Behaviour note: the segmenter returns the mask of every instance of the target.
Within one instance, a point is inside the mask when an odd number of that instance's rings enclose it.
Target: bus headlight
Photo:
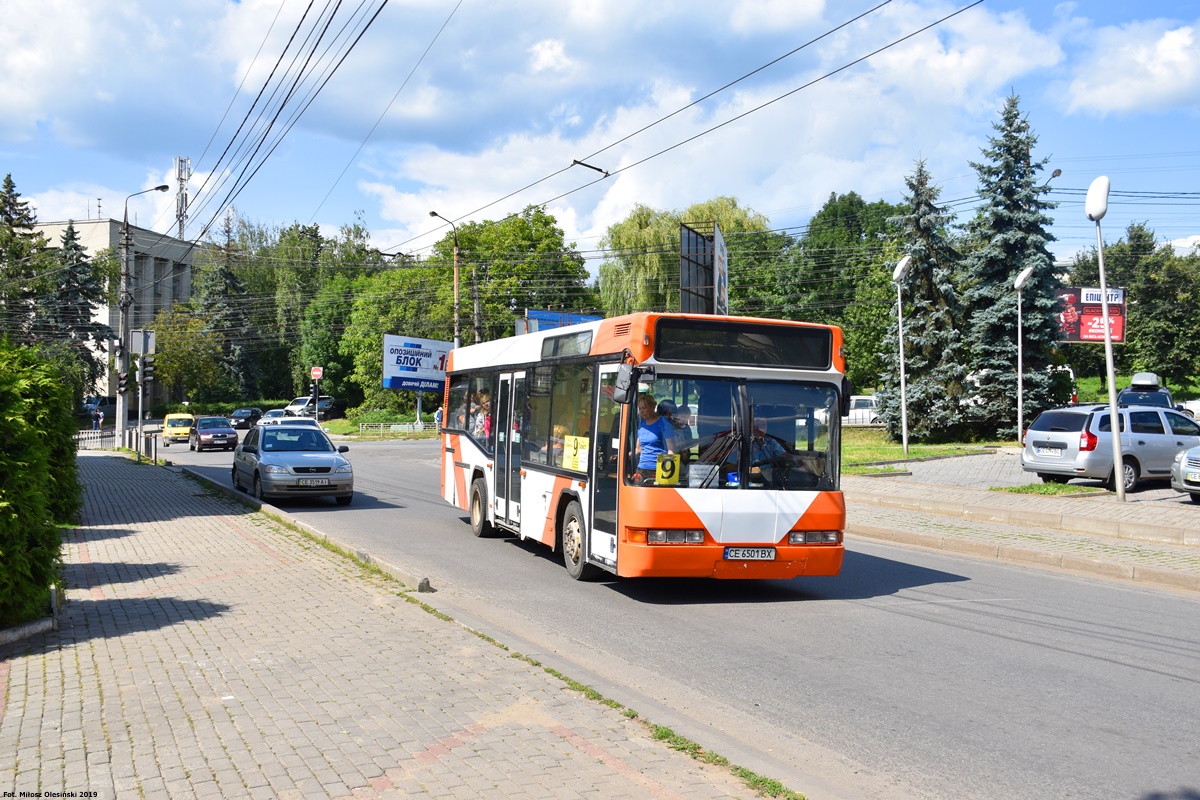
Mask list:
[[[704,542],[704,531],[697,530],[651,529],[647,533],[647,542],[653,544],[699,544]]]
[[[841,531],[830,530],[828,531],[793,531],[788,534],[788,545],[817,544],[836,544],[841,542]]]

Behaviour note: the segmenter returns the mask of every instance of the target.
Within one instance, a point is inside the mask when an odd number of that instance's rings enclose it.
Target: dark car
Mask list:
[[[197,452],[209,449],[217,449],[232,450],[238,445],[238,436],[227,417],[203,416],[195,419],[189,431],[189,448]]]
[[[254,426],[263,416],[262,410],[257,408],[238,408],[228,417],[232,427],[239,429],[248,429]]]

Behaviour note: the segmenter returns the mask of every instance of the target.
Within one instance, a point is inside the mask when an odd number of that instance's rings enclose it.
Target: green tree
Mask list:
[[[231,392],[228,377],[220,365],[223,352],[223,338],[187,306],[178,305],[155,316],[154,326],[156,333],[156,347],[155,368],[157,380],[192,401],[203,402],[227,399]]]
[[[870,276],[870,264],[877,263],[884,244],[896,234],[888,220],[905,212],[904,207],[881,201],[868,204],[854,191],[841,195],[832,193],[822,208],[810,221],[806,231],[791,254],[789,266],[779,276],[783,317],[805,321],[835,323],[840,320],[845,310],[855,299],[860,281]]]
[[[40,276],[56,267],[47,249],[47,244],[42,234],[35,232],[36,216],[16,190],[11,174],[6,174],[0,192],[0,335],[6,335],[18,342],[28,342],[32,338],[33,318],[39,293],[42,287]]]
[[[251,355],[254,337],[245,308],[246,302],[244,290],[234,270],[234,266],[240,255],[234,235],[234,218],[231,212],[224,218],[222,230],[223,245],[206,247],[200,254],[193,272],[192,309],[203,309],[206,330],[221,342],[221,355],[219,362],[227,378],[225,382],[239,398],[253,398],[258,396],[258,379],[255,359]]]
[[[362,388],[351,380],[354,367],[353,354],[341,353],[340,346],[354,304],[354,280],[346,275],[337,275],[324,286],[306,309],[304,323],[301,333],[301,361],[309,366],[322,366],[321,393],[333,396],[348,406],[357,406],[365,398]]]
[[[1034,270],[1023,292],[1024,407],[1029,419],[1046,408],[1066,401],[1065,387],[1056,382],[1048,368],[1053,362],[1058,333],[1056,290],[1061,286],[1047,244],[1054,239],[1047,229],[1052,222],[1046,212],[1055,206],[1042,198],[1050,188],[1038,178],[1047,160],[1034,161],[1032,154],[1037,139],[1019,108],[1019,97],[1008,97],[999,122],[992,125],[999,135],[990,138],[983,162],[971,164],[980,178],[980,194],[985,203],[969,226],[972,250],[965,260],[962,279],[968,341],[971,351],[971,372],[978,383],[977,402],[969,405],[969,421],[977,437],[1016,437],[1016,365],[1017,319],[1014,280],[1028,266]]]
[[[884,359],[887,366],[881,388],[880,413],[893,437],[901,432],[901,408],[898,371],[903,368],[907,377],[906,391],[909,435],[916,441],[939,442],[958,440],[963,434],[962,398],[965,369],[963,364],[959,306],[954,284],[959,258],[946,233],[954,218],[945,207],[937,204],[941,189],[932,185],[924,160],[918,160],[913,175],[906,177],[908,212],[894,218],[901,230],[910,264],[901,283],[907,307],[904,318],[906,332],[903,365],[898,363],[898,330],[893,326],[885,342]]]
[[[107,370],[107,362],[92,346],[103,352],[105,342],[114,335],[109,326],[94,319],[98,310],[106,301],[106,283],[102,265],[93,264],[79,240],[72,220],[63,232],[60,246],[53,251],[58,267],[43,280],[45,289],[34,315],[34,334],[38,340],[68,344],[85,391],[90,392]]]
[[[415,394],[382,388],[383,335],[389,334],[448,341],[451,328],[452,284],[445,269],[439,266],[421,266],[380,272],[362,277],[354,281],[352,306],[338,352],[354,364],[349,380],[358,386],[364,398],[362,407],[366,409],[384,408],[410,413],[415,407]]]
[[[515,319],[524,316],[526,309],[574,312],[595,310],[596,299],[588,285],[584,260],[572,243],[567,243],[554,217],[538,206],[529,206],[521,212],[497,221],[469,222],[458,225],[460,272],[460,309],[464,343],[500,338],[514,334]],[[434,256],[429,262],[452,266],[454,236],[451,232],[434,246]]]
[[[1115,243],[1105,244],[1105,260],[1106,282],[1109,287],[1125,289],[1127,305],[1126,344],[1119,344],[1113,347],[1115,371],[1120,374],[1136,371],[1136,344],[1146,328],[1137,323],[1138,300],[1144,297],[1142,278],[1151,268],[1151,261],[1161,261],[1166,254],[1162,254],[1154,233],[1145,222],[1129,223],[1124,236]],[[1099,375],[1102,387],[1108,377],[1103,346],[1095,343],[1076,343],[1062,346],[1063,353],[1072,365],[1077,376]],[[1096,249],[1092,247],[1089,251],[1077,254],[1068,273],[1067,283],[1073,286],[1099,287],[1099,263]]]
[[[608,252],[599,269],[600,304],[608,316],[640,311],[679,310],[680,224],[687,223],[693,226],[714,222],[720,227],[729,254],[730,310],[742,313],[767,309],[776,303],[773,294],[762,290],[764,278],[772,271],[779,252],[787,245],[786,237],[769,235],[769,220],[764,216],[740,205],[736,198],[719,196],[690,206],[681,212],[658,211],[640,204],[623,220],[609,227],[600,247]]]

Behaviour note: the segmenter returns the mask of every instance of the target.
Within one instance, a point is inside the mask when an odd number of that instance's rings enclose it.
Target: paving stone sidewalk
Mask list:
[[[80,453],[79,463],[86,496],[83,523],[71,536],[65,554],[67,598],[59,630],[0,648],[0,791],[93,793],[102,798],[749,798],[757,796],[726,769],[704,765],[652,739],[642,723],[581,695],[541,669],[406,600],[401,585],[370,573],[182,474],[104,453]]]

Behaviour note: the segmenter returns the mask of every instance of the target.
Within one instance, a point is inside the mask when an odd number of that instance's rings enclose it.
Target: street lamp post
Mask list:
[[[453,252],[454,286],[453,312],[454,318],[454,329],[453,344],[456,349],[461,346],[460,325],[460,310],[459,246],[455,224],[435,211],[430,211],[429,216],[442,219],[452,227],[454,245]]]
[[[130,194],[125,198],[121,238],[121,271],[118,303],[119,307],[119,348],[117,368],[118,374],[127,374],[130,367],[130,320],[129,309],[133,302],[129,284],[130,280],[130,264],[131,252],[128,219],[128,201],[133,197],[153,191],[168,191],[170,187],[166,183],[151,188]],[[123,447],[127,426],[128,400],[125,394],[118,392],[116,412],[115,430],[118,443]]]
[[[911,263],[911,256],[906,255],[899,262],[894,270],[892,278],[897,290],[898,339],[899,347],[899,368],[902,411],[902,442],[904,455],[908,455],[908,437],[906,391],[906,382],[904,356],[901,283]]]
[[[1113,351],[1101,228],[1100,221],[1106,215],[1110,181],[1106,176],[1100,176],[1093,181],[1086,196],[1085,209],[1087,218],[1096,222],[1097,244],[1105,352],[1110,414],[1110,429],[1114,467],[1113,482],[1118,501],[1125,502],[1124,469],[1122,454],[1121,427],[1118,410]]]
[[[1023,334],[1022,309],[1022,291],[1033,271],[1033,267],[1031,266],[1023,270],[1014,281],[1014,285],[1017,295],[1017,413],[1017,437],[1020,443],[1024,445],[1023,436]]]

